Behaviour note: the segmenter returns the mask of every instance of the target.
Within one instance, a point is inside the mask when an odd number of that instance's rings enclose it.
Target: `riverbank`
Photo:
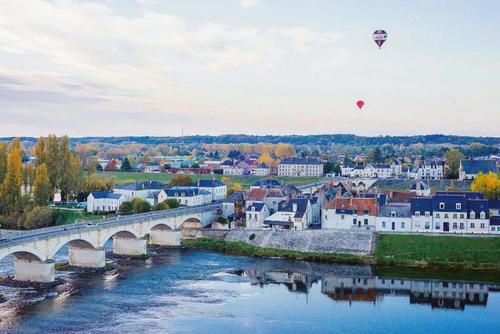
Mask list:
[[[470,271],[491,271],[500,272],[500,238],[477,238],[455,237],[410,235],[379,235],[373,255],[360,255],[340,253],[311,252],[282,249],[260,247],[240,241],[230,241],[222,239],[202,238],[183,241],[185,247],[207,250],[234,255],[257,257],[279,257],[288,259],[330,263],[361,264],[371,264],[381,266],[393,266],[419,268],[429,268],[460,269]]]

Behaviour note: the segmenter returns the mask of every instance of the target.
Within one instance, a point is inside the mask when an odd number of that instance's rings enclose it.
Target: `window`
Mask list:
[[[425,217],[430,217],[430,212],[426,211],[425,213]]]
[[[356,225],[357,222],[355,217],[353,220],[353,225]]]
[[[345,215],[343,213],[341,216],[342,221],[344,218],[345,220]]]
[[[480,215],[480,219],[485,219],[486,217],[485,212],[483,211],[481,211]]]
[[[396,212],[392,211],[391,213],[391,217],[396,217]]]
[[[470,217],[471,219],[475,219],[475,212],[473,211],[470,212]]]
[[[456,203],[456,210],[461,210],[461,203]]]
[[[485,228],[485,224],[483,223],[481,223],[480,226],[481,228]]]
[[[444,214],[444,218],[446,219],[449,218],[448,214]]]
[[[455,221],[453,224],[453,229],[457,229],[458,227],[457,223]]]
[[[405,227],[405,223],[403,222],[401,222],[401,229],[404,229]]]
[[[441,223],[437,222],[435,224],[435,229],[439,229],[438,230],[440,229],[440,224]]]
[[[440,214],[438,213],[436,213],[436,218],[440,218]]]
[[[415,211],[415,215],[416,217],[420,217],[420,212],[419,211]]]
[[[453,218],[456,219],[457,219],[458,215],[457,217],[457,214],[453,214]]]
[[[386,228],[386,222],[382,222],[382,228]]]
[[[364,210],[364,214],[367,215],[369,212],[369,210]]]
[[[429,229],[430,227],[430,223],[429,222],[425,222],[425,229]]]
[[[475,228],[475,223],[470,223],[470,227],[473,228]]]
[[[463,219],[464,218],[464,214],[460,214],[460,219]]]
[[[364,225],[368,225],[368,219],[364,219]]]
[[[460,223],[460,225],[459,225],[461,230],[465,229],[464,228],[464,223]]]
[[[445,205],[442,201],[440,204],[439,202],[439,207],[440,209],[444,209],[445,207]]]

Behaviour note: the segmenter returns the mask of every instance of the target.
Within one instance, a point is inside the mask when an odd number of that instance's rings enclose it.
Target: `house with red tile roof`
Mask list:
[[[374,230],[376,225],[376,219],[378,208],[377,198],[335,198],[324,206],[322,212],[322,229],[361,229]]]

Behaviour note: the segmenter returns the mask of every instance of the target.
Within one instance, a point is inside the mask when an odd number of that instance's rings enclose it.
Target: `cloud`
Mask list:
[[[261,5],[261,2],[258,0],[240,0],[240,6],[242,6],[244,8],[248,8],[255,7]]]

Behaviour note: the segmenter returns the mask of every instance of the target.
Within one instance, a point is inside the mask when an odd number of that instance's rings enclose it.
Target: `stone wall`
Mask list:
[[[231,230],[224,236],[218,236],[228,241],[241,241],[258,247],[284,249],[301,251],[331,253],[346,253],[362,255],[372,253],[375,247],[376,237],[375,233],[368,231],[334,230],[317,230],[289,231],[285,230],[281,231],[277,230]],[[250,238],[252,234],[256,235],[251,241]]]

